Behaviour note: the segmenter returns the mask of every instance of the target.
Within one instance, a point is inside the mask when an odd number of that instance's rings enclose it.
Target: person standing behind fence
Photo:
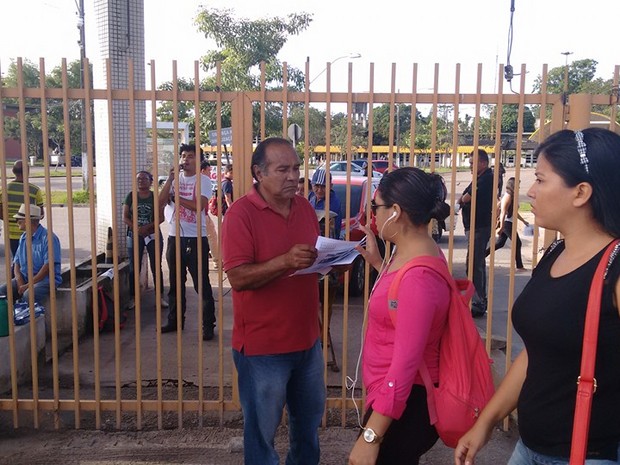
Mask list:
[[[417,168],[405,167],[385,174],[381,180],[371,207],[382,240],[390,242],[396,247],[387,266],[380,254],[374,234],[368,227],[363,226],[367,241],[365,249],[359,248],[365,259],[380,273],[370,297],[367,330],[364,338],[362,368],[364,384],[367,390],[366,404],[367,410],[363,422],[363,432],[356,441],[349,458],[349,465],[368,464],[399,464],[416,465],[423,454],[431,448],[438,439],[436,428],[430,424],[426,390],[419,372],[424,362],[434,383],[438,382],[439,346],[447,320],[451,291],[449,286],[438,272],[425,267],[414,267],[405,272],[398,289],[397,325],[393,324],[388,303],[388,291],[400,269],[413,259],[419,257],[436,257],[445,263],[443,255],[430,235],[428,226],[431,219],[444,220],[449,215],[450,207],[443,199],[443,180],[439,175],[426,173]]]
[[[499,224],[497,230],[497,239],[495,245],[495,250],[502,248],[505,244],[507,240],[512,238],[513,227],[516,227],[516,222],[513,222],[513,213],[515,194],[515,177],[510,177],[506,183],[506,191],[500,201],[500,212],[498,220]],[[515,258],[517,270],[525,270],[522,259],[522,244],[518,232],[516,234],[516,243]],[[517,219],[522,221],[527,227],[529,224],[518,212],[519,207],[517,199]],[[486,256],[490,256],[490,247],[486,251]],[[518,200],[518,191],[515,196]]]
[[[219,247],[218,234],[213,220],[209,214],[208,207],[205,210],[205,215],[207,223],[207,234],[212,262],[214,269],[217,269],[219,265]],[[201,163],[201,174],[207,177],[211,180],[212,179],[211,174],[212,168],[209,161],[205,159]]]
[[[246,465],[278,465],[279,458],[274,446],[274,439],[285,405],[288,413],[290,446],[286,462],[290,465],[319,465],[320,455],[318,432],[324,411],[326,395],[323,374],[324,363],[319,338],[317,273],[293,275],[295,271],[310,267],[318,256],[315,246],[319,233],[318,221],[314,210],[305,198],[296,194],[300,162],[294,147],[286,139],[270,138],[259,143],[252,157],[251,168],[255,184],[246,195],[235,201],[228,211],[223,226],[223,265],[232,288],[234,318],[232,339],[233,357],[238,373],[239,395],[244,418],[244,456]]]
[[[233,202],[233,164],[225,165],[224,174],[224,178],[222,182],[221,188],[223,196],[222,201],[222,214],[224,215]]]
[[[323,169],[317,169],[312,176],[312,190],[309,194],[308,200],[315,210],[321,211],[326,209],[325,201],[326,201],[327,180],[326,171]],[[341,216],[341,204],[336,192],[330,187],[330,202],[328,211],[332,211],[338,215],[334,218],[335,234],[335,238],[340,239],[342,217]]]
[[[41,189],[32,183],[28,183],[27,188],[27,193],[28,199],[24,199],[24,167],[22,161],[20,160],[14,162],[12,170],[15,177],[13,181],[9,182],[7,186],[8,205],[8,217],[5,223],[8,227],[4,230],[9,234],[11,253],[14,257],[23,231],[19,227],[14,215],[19,211],[21,205],[27,200],[41,209],[41,218],[44,218],[43,201],[43,195]],[[2,205],[2,192],[0,188],[0,218],[3,210]]]
[[[466,262],[468,268],[470,257],[473,258],[473,273],[472,280],[476,291],[472,301],[472,315],[476,317],[483,316],[487,309],[486,251],[491,233],[491,220],[492,210],[496,204],[496,196],[493,190],[493,174],[489,166],[488,154],[482,149],[478,149],[477,170],[473,170],[474,156],[473,151],[470,160],[470,166],[472,170],[472,174],[477,173],[476,205],[473,250],[468,250]],[[472,204],[472,182],[464,191],[458,202],[462,208],[462,216],[468,247],[470,240],[470,228]]]
[[[153,181],[152,175],[147,171],[139,171],[137,175],[137,231],[133,231],[133,192],[128,193],[123,203],[123,220],[127,227],[127,250],[130,268],[130,298],[129,309],[134,307],[135,286],[134,273],[140,274],[144,249],[146,248],[149,257],[150,267],[154,282],[160,278],[161,301],[162,307],[167,308],[169,304],[164,297],[163,278],[161,266],[161,261],[163,249],[163,239],[159,226],[155,227],[155,208],[156,204],[154,193],[151,189]],[[138,248],[138,268],[134,262],[134,247]],[[160,249],[156,250],[155,233],[160,236]],[[160,260],[159,275],[156,271],[156,254],[159,255]],[[163,209],[160,209],[160,222],[164,222]],[[160,208],[158,201],[156,206]]]
[[[31,242],[32,248],[28,248],[26,221],[27,223],[26,204],[22,204],[14,217],[22,234],[13,261],[13,267],[14,277],[11,281],[14,301],[21,300],[28,303],[29,295],[28,259],[32,262],[34,300],[40,304],[50,294],[50,279],[48,230],[39,224],[42,217],[42,209],[35,205],[30,205]],[[56,287],[62,282],[61,269],[61,248],[59,238],[52,232],[52,245],[54,256],[54,267],[55,279],[54,286]],[[7,284],[0,286],[0,295],[7,296]]]
[[[168,322],[160,329],[165,333],[177,331],[177,292],[180,292],[181,314],[181,329],[184,329],[186,306],[186,284],[188,270],[193,280],[194,288],[198,293],[200,278],[202,282],[203,341],[214,339],[215,315],[215,307],[212,288],[209,279],[209,244],[207,238],[206,208],[212,191],[212,185],[210,179],[201,174],[201,192],[197,192],[196,158],[198,149],[195,145],[181,144],[179,151],[180,156],[179,165],[179,204],[175,204],[174,179],[174,168],[171,168],[170,173],[159,194],[160,205],[166,205],[175,212],[170,215],[170,227],[166,255],[169,271],[169,305]],[[180,242],[179,271],[181,275],[181,287],[177,290],[177,265],[176,242]],[[202,269],[198,269],[198,237],[201,237],[202,259]],[[200,215],[202,231],[198,231],[198,219]],[[201,163],[204,159],[203,150],[199,148]],[[179,217],[179,230],[177,231],[177,213]]]
[[[513,305],[512,317],[515,329],[524,342],[524,348],[514,361],[496,393],[481,413],[473,428],[461,438],[455,450],[455,464],[473,464],[477,453],[489,440],[495,426],[517,407],[520,438],[508,463],[514,465],[552,464],[568,465],[571,448],[572,432],[590,286],[605,249],[620,233],[620,136],[606,129],[589,128],[581,131],[562,130],[549,136],[535,151],[534,158],[538,157],[534,183],[528,191],[537,225],[560,233],[563,240],[551,244],[533,272],[531,278]],[[586,465],[620,464],[620,304],[620,261],[616,256],[606,274],[603,288],[597,342],[595,391],[592,400]]]

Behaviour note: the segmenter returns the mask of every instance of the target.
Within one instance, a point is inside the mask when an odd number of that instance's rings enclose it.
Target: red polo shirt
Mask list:
[[[291,276],[292,270],[258,289],[232,292],[234,317],[232,345],[235,350],[244,350],[245,355],[280,354],[310,349],[319,336],[318,312],[319,304],[317,274]],[[228,210],[224,221],[222,242],[224,271],[227,271],[241,265],[265,262],[289,251],[291,247],[297,244],[315,245],[320,232],[315,211],[306,199],[297,195],[293,197],[289,217],[285,218],[270,208],[254,186],[249,193],[236,201]]]

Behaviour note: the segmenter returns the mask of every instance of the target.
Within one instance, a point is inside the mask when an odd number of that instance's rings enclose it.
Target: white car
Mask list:
[[[347,172],[347,162],[343,161],[339,162],[332,162],[330,165],[330,172],[336,174],[341,175]],[[351,174],[356,175],[367,176],[367,170],[352,162],[350,165]],[[382,178],[382,173],[373,170],[372,175],[373,178]]]

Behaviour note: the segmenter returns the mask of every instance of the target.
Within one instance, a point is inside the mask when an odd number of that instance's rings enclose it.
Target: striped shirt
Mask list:
[[[23,232],[19,228],[16,221],[13,217],[19,210],[22,203],[24,203],[24,183],[17,181],[8,182],[7,188],[8,200],[8,224],[9,238],[12,240],[19,240]],[[43,195],[41,189],[36,185],[28,183],[30,203],[43,208]],[[0,188],[0,204],[2,201],[2,194]]]

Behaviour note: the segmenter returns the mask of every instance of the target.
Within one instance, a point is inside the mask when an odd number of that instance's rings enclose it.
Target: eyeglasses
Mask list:
[[[384,204],[378,204],[374,201],[376,200],[371,200],[371,202],[370,206],[372,214],[376,216],[377,210],[377,208],[382,207],[389,207],[392,205]]]

